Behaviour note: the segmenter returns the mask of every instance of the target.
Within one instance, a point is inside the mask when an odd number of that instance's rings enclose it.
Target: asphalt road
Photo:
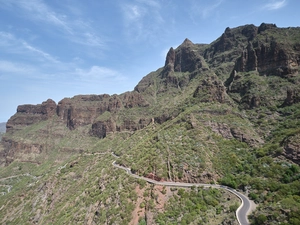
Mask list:
[[[118,165],[114,161],[112,164],[114,167],[125,170],[129,175],[135,178],[144,180],[148,182],[153,184],[165,186],[180,187],[190,187],[194,186],[199,187],[206,187],[219,188],[224,189],[234,194],[241,199],[242,203],[238,209],[237,208],[236,215],[237,219],[240,225],[248,225],[250,224],[247,218],[247,215],[250,209],[251,203],[248,197],[232,188],[222,185],[207,184],[199,183],[191,183],[171,182],[162,182],[153,180],[148,178],[142,177],[132,173],[130,168],[128,168]]]

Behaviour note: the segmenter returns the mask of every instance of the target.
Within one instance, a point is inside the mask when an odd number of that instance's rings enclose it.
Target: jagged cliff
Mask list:
[[[83,157],[108,154],[103,160],[103,177],[107,176],[104,172],[111,163],[108,159],[112,154],[119,164],[131,168],[132,172],[159,180],[194,182],[213,182],[220,181],[235,188],[246,190],[250,185],[254,191],[263,186],[250,178],[264,174],[264,179],[276,179],[280,182],[294,182],[297,176],[296,168],[289,166],[300,162],[300,148],[298,123],[300,108],[299,86],[300,82],[300,28],[279,28],[275,25],[263,23],[259,26],[247,25],[234,28],[227,28],[219,38],[210,44],[196,44],[187,39],[175,49],[171,47],[167,54],[164,66],[142,78],[133,90],[119,95],[81,95],[63,99],[57,103],[50,99],[38,105],[19,105],[16,114],[9,119],[6,125],[6,133],[1,142],[0,151],[0,162],[2,166],[21,168],[18,162],[33,164],[40,168],[50,168],[68,161],[69,171],[81,163],[87,167],[80,170],[87,171],[91,167],[96,168],[97,163],[93,160],[91,165],[85,164]],[[48,198],[50,207],[43,203],[43,209],[35,210],[31,222],[40,223],[46,216],[46,210],[54,210],[53,205],[58,204],[54,188],[61,181],[57,178],[61,172],[52,172],[55,174],[39,187],[41,201]],[[100,217],[100,209],[109,209],[111,198],[97,202],[88,209],[95,210],[94,217],[89,215],[85,221]],[[75,169],[62,179],[77,181],[84,185],[88,180],[85,173],[79,175]],[[271,164],[279,162],[273,168],[292,168],[288,172],[274,177],[265,171],[269,167],[273,172]],[[104,178],[93,187],[104,192],[106,183]],[[76,198],[90,195],[93,191],[85,191]],[[61,192],[67,196],[66,190],[61,186]],[[279,190],[272,186],[268,190]],[[110,220],[111,216],[106,216],[106,220]],[[256,162],[261,162],[262,168]],[[74,160],[75,155],[80,158]],[[41,214],[44,209],[45,216]]]

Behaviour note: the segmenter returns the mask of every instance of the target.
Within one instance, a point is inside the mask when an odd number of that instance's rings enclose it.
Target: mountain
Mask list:
[[[2,139],[0,149],[0,181],[2,192],[0,210],[0,223],[25,224],[130,224],[237,224],[234,214],[240,200],[229,192],[219,189],[192,188],[188,189],[164,187],[150,184],[132,177],[112,165],[112,163],[129,168],[136,175],[163,181],[198,183],[217,183],[231,187],[249,196],[257,205],[257,209],[249,217],[251,224],[300,224],[300,168],[300,120],[300,77],[299,73],[300,57],[300,27],[279,28],[274,24],[262,24],[258,27],[250,24],[234,28],[227,28],[219,38],[210,44],[195,44],[187,38],[177,49],[170,48],[163,67],[143,77],[133,90],[119,95],[81,95],[63,99],[57,103],[50,99],[38,105],[19,105],[16,113],[6,122],[7,132]]]

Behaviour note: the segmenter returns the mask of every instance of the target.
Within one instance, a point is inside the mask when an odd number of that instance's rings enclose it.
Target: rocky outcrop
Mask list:
[[[247,41],[247,44],[240,53],[231,72],[230,77],[226,80],[225,85],[228,88],[227,93],[239,104],[241,108],[248,109],[257,108],[263,106],[272,107],[280,105],[285,106],[299,102],[298,92],[296,88],[299,82],[298,80],[300,61],[300,51],[299,42],[295,41],[299,38],[299,31],[295,28],[278,28],[273,24],[266,24],[262,23],[258,28],[256,33],[252,32],[255,37]],[[286,81],[291,83],[280,85],[280,82],[284,83]],[[286,41],[278,37],[287,37]],[[273,92],[276,88],[277,92]]]
[[[45,146],[41,144],[35,143],[25,143],[21,141],[17,141],[4,137],[3,137],[1,142],[3,147],[3,151],[0,151],[0,158],[5,161],[3,161],[4,164],[7,165],[9,164],[17,158],[22,161],[27,160],[35,161],[35,156],[41,154],[44,150]]]
[[[214,54],[227,51],[231,49],[235,46],[235,40],[234,40],[236,35],[235,34],[229,27],[227,27],[224,32],[219,39],[219,41],[215,42],[212,46],[212,47],[214,50],[213,54]]]
[[[57,114],[60,120],[64,122],[69,129],[75,129],[80,126],[84,126],[95,122],[98,116],[107,111],[111,113],[116,113],[123,108],[144,107],[149,106],[149,103],[144,99],[140,93],[136,92],[128,92],[121,95],[113,95],[111,96],[106,94],[102,95],[79,95],[72,98],[66,98],[60,101],[57,105],[53,100],[49,99],[41,104],[37,105],[22,105],[18,106],[16,114],[10,118],[6,125],[7,129],[7,132],[12,132],[15,130],[21,129],[26,126],[42,121],[47,120]]]
[[[197,87],[193,95],[194,98],[196,98],[200,99],[201,102],[215,102],[224,103],[226,100],[226,89],[222,83],[215,77],[209,77],[208,79],[202,80],[201,84]]]
[[[105,121],[98,121],[92,124],[92,127],[90,131],[90,134],[99,138],[105,138],[108,134],[116,132],[122,132],[126,131],[133,132],[144,128],[149,125],[152,121],[152,119],[142,118],[138,119],[138,117],[136,120],[124,119],[120,124],[116,124],[118,123],[113,119],[111,118]]]
[[[288,159],[289,159],[295,163],[298,163],[296,164],[300,165],[300,141],[299,143],[300,138],[300,134],[297,134],[286,138],[283,142],[283,144],[282,142],[284,150],[283,155]]]
[[[161,78],[163,78],[166,87],[170,86],[177,87],[182,87],[186,86],[189,82],[191,78],[190,76],[183,76],[182,73],[188,72],[192,72],[198,70],[203,67],[204,60],[200,53],[198,49],[198,45],[193,44],[190,40],[186,39],[175,51],[172,47],[167,54],[164,68],[160,74]]]
[[[189,39],[185,39],[185,40],[178,48],[176,52],[174,66],[174,71],[177,72],[193,72],[193,71],[202,67],[202,63],[201,58],[197,51],[193,48],[195,46],[194,45]]]
[[[298,57],[289,51],[286,51],[285,46],[282,45],[275,40],[270,42],[264,43],[259,42],[261,41],[252,42],[254,43],[249,43],[245,50],[243,51],[241,56],[238,60],[234,69],[238,72],[258,71],[261,74],[282,76],[283,77],[288,76],[292,76],[298,72],[298,68],[299,64]]]
[[[76,127],[83,126],[94,123],[96,121],[97,117],[107,111],[111,113],[116,113],[123,108],[144,107],[149,106],[149,103],[144,99],[140,93],[136,92],[128,92],[121,95],[113,95],[111,96],[106,94],[104,95],[84,95],[76,96],[71,99],[64,99],[58,103],[57,113],[60,118],[66,122],[67,126],[71,129],[76,129]]]
[[[54,115],[56,111],[56,104],[53,100],[49,99],[48,100],[42,103],[43,104],[33,105],[22,105],[18,106],[17,111],[17,113],[32,114],[38,114],[40,115],[42,119],[47,119]]]
[[[287,92],[287,96],[282,106],[289,106],[300,102],[300,91],[296,89],[294,89],[288,88]]]
[[[241,53],[244,47],[246,42],[253,40],[256,36],[258,32],[258,28],[251,24],[252,25],[247,25],[235,28],[231,28],[227,27],[222,35],[217,40],[212,43],[210,47],[206,49],[203,55],[206,60],[210,62],[210,64],[216,67],[220,66],[220,63],[225,63],[225,62],[229,63],[236,60],[236,59]]]
[[[148,107],[149,105],[149,104],[143,97],[140,93],[136,92],[126,92],[119,97],[121,97],[122,105],[126,108],[143,107]]]
[[[43,104],[33,105],[22,105],[18,106],[17,111],[17,113],[9,119],[6,125],[7,132],[13,132],[13,130],[23,129],[22,128],[22,127],[30,125],[51,118],[56,112],[56,104],[53,100],[49,99],[48,100],[42,103]]]
[[[194,49],[196,45],[192,43],[189,39],[185,39],[185,41],[175,50],[171,47],[168,53],[167,54],[164,69],[163,73],[162,71],[163,76],[167,76],[169,74],[167,73],[176,72],[191,72],[197,69],[202,67],[202,65],[199,53]]]
[[[258,28],[258,32],[259,34],[266,30],[270,29],[277,28],[276,24],[272,24],[262,23]]]
[[[97,117],[106,111],[112,112],[116,112],[120,110],[123,106],[120,98],[116,95],[111,96],[106,94],[102,95],[81,95],[73,97],[72,99],[68,98],[62,100],[58,103],[57,110],[57,114],[66,124],[69,129],[75,129],[80,126],[84,126],[93,123]]]
[[[104,138],[106,137],[108,133],[112,133],[116,131],[116,123],[111,119],[110,119],[106,121],[99,121],[92,124],[91,132],[90,130],[91,135],[95,136],[99,138]]]
[[[216,122],[212,121],[207,121],[203,123],[205,124],[204,125],[211,128],[216,134],[220,135],[224,138],[226,139],[230,139],[234,138],[242,142],[244,142],[248,144],[248,145],[252,147],[256,147],[262,144],[263,142],[263,140],[258,137],[254,137],[256,136],[248,130],[246,133],[245,130],[241,130],[240,128],[234,128],[229,125],[225,123]]]
[[[230,127],[228,124],[217,122],[211,121],[208,121],[204,122],[204,125],[211,128],[213,132],[214,132],[219,135],[220,135],[224,138],[228,139],[232,139],[233,138]]]
[[[273,29],[277,28],[275,24],[268,24],[262,23],[258,28],[257,34],[262,34],[256,37],[253,41],[247,43],[249,44],[247,46],[242,52],[240,57],[237,61],[234,70],[238,72],[258,71],[262,75],[275,75],[283,77],[289,76],[293,76],[298,73],[298,68],[300,64],[299,55],[299,50],[297,50],[298,42],[286,44],[282,43],[281,39],[276,38],[273,33],[266,33],[267,30]],[[285,35],[289,35],[292,31],[287,29]],[[284,30],[280,30],[281,32]]]
[[[230,130],[233,137],[238,140],[242,142],[244,142],[248,144],[249,146],[254,147],[255,147],[263,143],[263,140],[259,139],[261,138],[256,138],[250,133],[244,131],[246,130],[242,130],[239,128],[231,128]]]
[[[162,73],[169,73],[174,72],[174,67],[176,59],[176,53],[172,46],[167,54],[164,68],[164,72]]]

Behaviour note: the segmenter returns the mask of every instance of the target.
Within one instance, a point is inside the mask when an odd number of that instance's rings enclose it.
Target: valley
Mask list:
[[[18,105],[17,112],[6,122],[6,132],[2,138],[0,146],[0,224],[203,224],[300,224],[300,218],[300,138],[300,88],[300,31],[298,27],[280,28],[273,24],[263,23],[259,26],[247,25],[226,29],[219,38],[209,44],[195,44],[188,39],[175,49],[170,47],[163,66],[143,77],[133,90],[117,95],[100,94],[75,96],[63,99],[57,103],[49,99],[37,105]],[[248,209],[239,208],[243,198],[243,207],[250,207],[248,199],[257,206],[247,217]]]

